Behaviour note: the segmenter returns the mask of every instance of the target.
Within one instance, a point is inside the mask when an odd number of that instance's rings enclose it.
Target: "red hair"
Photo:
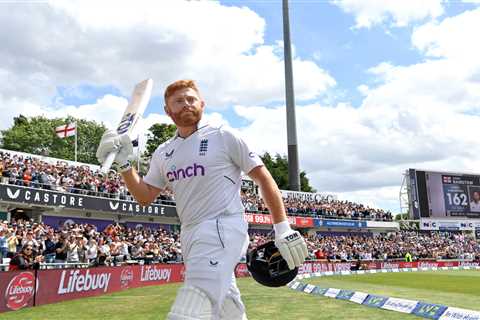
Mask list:
[[[193,80],[187,80],[189,79],[185,80],[178,80],[170,84],[166,89],[164,95],[165,104],[167,103],[167,99],[174,94],[178,90],[190,88],[194,90],[200,95],[199,90],[196,84]]]

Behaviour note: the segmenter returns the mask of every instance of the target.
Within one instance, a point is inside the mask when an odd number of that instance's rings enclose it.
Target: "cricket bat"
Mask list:
[[[153,85],[153,79],[146,79],[135,86],[132,96],[131,100],[128,105],[116,130],[119,135],[124,134],[130,135],[138,119],[143,113],[148,103],[150,98]],[[111,152],[106,158],[102,164],[101,168],[101,172],[105,174],[108,172],[118,152]]]

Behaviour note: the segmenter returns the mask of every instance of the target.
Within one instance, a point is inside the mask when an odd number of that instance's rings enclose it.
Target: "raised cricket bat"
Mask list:
[[[146,79],[136,85],[133,92],[132,97],[126,109],[116,130],[118,134],[126,134],[130,136],[135,125],[138,119],[143,113],[150,99],[153,83],[153,79]],[[101,172],[105,174],[108,172],[118,152],[111,152],[106,158],[101,167]]]

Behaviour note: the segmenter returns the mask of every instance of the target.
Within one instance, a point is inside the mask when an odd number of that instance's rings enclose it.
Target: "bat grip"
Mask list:
[[[115,158],[118,153],[119,152],[114,151],[109,154],[108,155],[102,164],[100,171],[104,174],[108,173],[109,170],[112,165]]]

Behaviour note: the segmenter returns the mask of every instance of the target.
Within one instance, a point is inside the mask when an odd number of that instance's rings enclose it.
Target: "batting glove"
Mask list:
[[[129,136],[125,134],[119,136],[115,131],[111,130],[107,130],[103,135],[100,141],[96,154],[97,159],[101,163],[103,163],[108,155],[109,154],[114,151],[118,152],[116,156],[114,161],[118,164],[120,172],[126,171],[131,168],[131,161],[134,157],[133,152],[133,146]]]
[[[275,236],[275,244],[283,258],[285,259],[288,265],[289,269],[293,269],[302,265],[308,255],[307,246],[304,239],[298,231],[292,230],[287,220],[280,223],[274,224]]]

